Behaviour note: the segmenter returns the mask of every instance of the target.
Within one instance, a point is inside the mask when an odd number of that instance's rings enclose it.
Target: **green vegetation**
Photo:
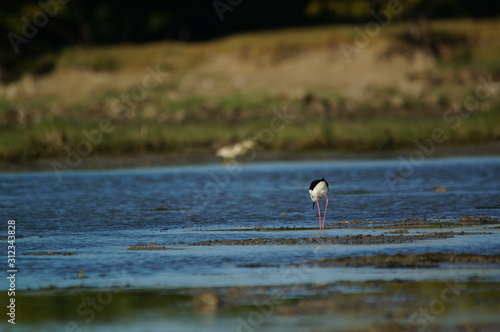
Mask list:
[[[348,25],[317,28],[306,28],[244,34],[209,42],[194,44],[170,43],[112,46],[91,49],[71,48],[59,53],[54,71],[44,76],[28,76],[0,88],[0,161],[24,162],[42,158],[64,158],[71,149],[83,155],[121,155],[147,153],[175,153],[189,149],[204,150],[211,154],[220,146],[250,138],[257,139],[260,148],[287,151],[322,149],[345,151],[364,151],[417,148],[417,142],[433,139],[433,130],[440,128],[441,145],[477,144],[500,140],[500,100],[497,87],[481,85],[481,80],[496,82],[500,73],[500,42],[495,34],[500,27],[499,21],[452,20],[432,22],[432,30],[439,52],[438,57],[426,53],[406,40],[404,27],[396,23],[385,28],[348,63],[339,48],[341,42],[354,43],[354,26]],[[285,112],[290,115],[289,121],[275,122],[276,112]],[[480,85],[487,96],[480,101],[475,93]],[[263,137],[265,129],[272,129],[272,137]],[[100,130],[104,120],[106,130]]]

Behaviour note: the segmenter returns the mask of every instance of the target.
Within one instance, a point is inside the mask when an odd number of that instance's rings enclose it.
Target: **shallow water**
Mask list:
[[[398,182],[392,190],[386,178],[386,171],[397,173],[401,162],[385,160],[267,163],[229,165],[211,165],[95,171],[74,171],[58,176],[50,172],[0,174],[0,208],[6,231],[8,219],[16,219],[16,259],[18,270],[17,290],[30,290],[81,286],[105,289],[112,287],[129,287],[137,289],[175,289],[195,287],[208,287],[331,283],[343,281],[392,280],[441,280],[478,278],[499,282],[499,267],[488,268],[434,269],[319,268],[313,266],[300,269],[292,265],[316,259],[355,255],[432,252],[500,254],[500,231],[484,225],[456,227],[452,230],[479,233],[469,236],[419,241],[414,243],[347,245],[311,245],[193,246],[188,244],[201,241],[266,238],[300,238],[353,235],[361,233],[381,234],[387,230],[377,228],[377,223],[415,217],[446,221],[466,216],[481,216],[500,217],[500,157],[428,160]],[[318,218],[308,194],[309,182],[325,176],[330,185],[330,201],[326,224],[354,220],[370,222],[373,228],[327,228],[323,234],[317,230]],[[128,250],[129,246],[154,242],[166,250]],[[32,255],[49,251],[74,255]],[[216,324],[214,330],[220,330],[223,321]],[[446,188],[446,192],[436,192],[436,188]],[[8,288],[4,278],[0,286]],[[105,323],[100,328],[109,330]]]

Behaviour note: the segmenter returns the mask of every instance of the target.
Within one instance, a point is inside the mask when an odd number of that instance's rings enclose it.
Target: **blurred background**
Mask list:
[[[261,149],[284,152],[325,151],[349,152],[411,150],[433,138],[433,131],[439,127],[444,133],[436,146],[473,147],[495,153],[500,139],[500,89],[496,83],[500,78],[500,3],[483,0],[425,0],[403,1],[386,0],[208,1],[149,1],[143,5],[133,1],[52,0],[0,2],[0,161],[17,164],[52,158],[66,158],[71,150],[85,157],[188,153],[213,155],[220,146],[258,138],[258,134],[278,112],[289,114],[289,121],[270,138],[258,142]]]

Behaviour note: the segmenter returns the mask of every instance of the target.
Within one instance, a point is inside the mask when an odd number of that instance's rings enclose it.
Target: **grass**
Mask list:
[[[76,150],[82,141],[88,140],[83,131],[97,130],[102,119],[110,120],[114,130],[103,134],[102,140],[91,146],[93,155],[120,155],[144,153],[173,153],[193,148],[213,153],[220,146],[249,138],[258,140],[262,148],[285,151],[302,151],[322,149],[345,151],[366,151],[416,148],[416,140],[431,138],[434,128],[441,128],[447,137],[443,145],[478,144],[500,140],[500,100],[497,93],[491,94],[478,110],[452,123],[444,117],[446,111],[475,93],[479,78],[491,75],[496,82],[500,73],[500,62],[496,56],[500,50],[500,42],[494,33],[500,26],[498,21],[455,20],[432,22],[434,34],[440,48],[441,58],[435,59],[425,58],[427,65],[420,69],[415,55],[419,50],[404,40],[404,26],[392,24],[371,40],[370,46],[362,50],[356,63],[348,65],[337,47],[341,41],[352,43],[354,25],[248,33],[199,44],[165,43],[113,46],[86,50],[78,48],[68,49],[56,56],[55,72],[42,77],[27,78],[0,90],[0,161],[25,162],[41,158],[66,157],[69,148]],[[143,91],[142,99],[131,108],[123,105],[124,98],[140,88],[150,68],[157,67],[166,74],[154,88]],[[274,110],[285,110],[294,116],[286,123],[277,122]]]
[[[476,114],[455,130],[447,125],[424,119],[418,122],[398,119],[376,120],[366,122],[360,121],[333,121],[328,124],[312,121],[305,123],[294,123],[273,135],[271,140],[259,138],[259,131],[269,127],[265,122],[256,120],[230,125],[214,121],[181,125],[143,124],[140,128],[135,124],[116,124],[113,133],[103,135],[102,143],[92,146],[92,154],[133,154],[151,152],[181,152],[189,141],[189,147],[210,150],[214,150],[214,142],[229,142],[241,140],[250,137],[261,141],[267,149],[301,151],[315,149],[334,149],[342,151],[388,150],[396,148],[414,148],[416,140],[430,138],[435,128],[442,128],[447,136],[446,145],[455,145],[485,142],[500,135],[499,128],[494,124],[500,122],[500,112],[492,113]],[[58,157],[67,153],[65,146],[76,150],[81,140],[88,140],[80,128],[49,123],[39,126],[34,130],[27,129],[2,131],[0,135],[1,152],[6,160],[23,161],[43,157]],[[88,132],[98,127],[86,126]],[[331,131],[326,136],[324,128]]]

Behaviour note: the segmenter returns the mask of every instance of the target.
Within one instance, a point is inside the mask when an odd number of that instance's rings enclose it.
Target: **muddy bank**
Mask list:
[[[50,251],[46,251],[44,252],[40,252],[28,253],[24,255],[41,256],[69,256],[76,255],[76,253],[72,252],[66,252]]]
[[[352,267],[371,266],[383,268],[396,268],[400,267],[417,268],[423,268],[438,267],[444,264],[448,265],[451,264],[481,264],[479,265],[489,264],[500,265],[500,255],[455,254],[451,253],[426,253],[422,254],[407,254],[385,255],[364,256],[354,257],[347,257],[309,261],[298,265],[333,266],[343,266]]]
[[[315,236],[295,238],[279,237],[218,240],[210,240],[194,242],[187,242],[183,241],[170,243],[141,243],[129,245],[127,250],[167,250],[178,245],[197,246],[224,246],[239,245],[243,246],[258,245],[312,245],[334,244],[347,245],[409,243],[426,240],[451,238],[457,236],[478,235],[493,234],[489,232],[476,232],[454,231],[452,229],[458,227],[481,225],[496,225],[500,222],[500,218],[495,218],[487,216],[465,216],[460,218],[450,219],[443,217],[431,218],[409,218],[392,221],[373,222],[356,220],[344,221],[329,224],[327,229],[342,228],[380,230],[387,230],[381,234],[374,235],[370,234],[363,234],[340,236],[325,236],[326,233],[318,232]],[[284,227],[276,228],[265,228],[260,226],[252,229],[234,229],[214,230],[220,232],[225,231],[239,233],[248,231],[271,232],[300,231],[317,230],[313,227],[307,228]],[[436,228],[445,228],[450,230],[446,231],[431,231]],[[412,232],[407,229],[420,229]]]
[[[414,228],[449,228],[467,225],[479,225],[500,223],[500,218],[485,216],[465,216],[458,218],[449,218],[445,216],[439,216],[434,218],[408,218],[391,221],[381,221],[375,222],[371,221],[351,220],[343,220],[338,222],[328,223],[326,226],[330,228],[362,228],[367,227],[379,229],[384,228],[394,227],[407,229]]]
[[[160,245],[159,245],[156,243],[152,242],[147,244],[142,244],[140,243],[136,245],[132,245],[128,246],[127,250],[167,250],[168,248],[164,246]]]
[[[16,299],[20,302],[19,310],[23,315],[23,323],[39,324],[45,322],[55,307],[59,307],[58,316],[61,321],[74,321],[86,328],[85,316],[79,316],[75,308],[82,305],[82,299],[113,298],[99,311],[94,311],[95,319],[107,322],[150,318],[160,314],[170,324],[180,319],[220,321],[224,323],[220,330],[259,331],[272,331],[286,323],[293,327],[298,318],[307,331],[420,331],[497,331],[500,326],[497,313],[500,307],[498,282],[461,282],[454,280],[421,282],[393,281],[340,282],[329,284],[295,284],[286,286],[206,287],[183,289],[138,289],[116,288],[105,291],[85,288],[53,289],[36,292],[19,292]]]
[[[81,164],[70,170],[89,169],[108,169],[150,167],[177,166],[224,162],[216,156],[214,151],[190,149],[190,151],[161,153],[162,154],[147,153],[136,155],[101,155],[91,156],[82,160]],[[412,150],[355,151],[351,152],[326,150],[306,151],[274,151],[260,151],[253,160],[255,162],[278,161],[328,160],[350,160],[373,159],[397,159],[399,155],[406,155]],[[497,156],[500,148],[500,143],[496,142],[489,143],[466,146],[449,146],[437,147],[433,155],[434,158],[451,157],[482,156]],[[43,171],[53,171],[54,162],[65,164],[65,158],[42,158],[42,159],[24,162],[10,162],[0,161],[0,172]],[[244,158],[241,163],[246,163]]]
[[[248,239],[226,240],[210,240],[191,243],[182,242],[174,243],[174,245],[206,246],[217,245],[296,245],[319,244],[342,244],[346,245],[365,244],[405,243],[431,239],[444,239],[456,236],[477,234],[478,233],[458,232],[449,231],[451,232],[433,232],[408,235],[379,235],[361,234],[349,236],[323,237],[324,236],[297,238],[256,238]]]

